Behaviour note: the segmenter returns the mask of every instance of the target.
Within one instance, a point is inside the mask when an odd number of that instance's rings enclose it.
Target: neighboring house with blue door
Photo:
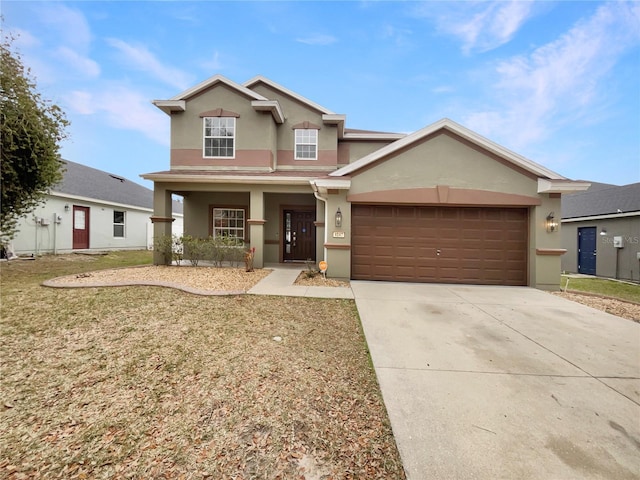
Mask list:
[[[592,182],[591,187],[586,191],[563,195],[562,200],[562,243],[567,252],[562,258],[562,271],[636,281],[640,281],[640,182],[622,186]]]
[[[92,251],[138,249],[150,249],[153,245],[153,230],[151,220],[153,213],[153,192],[148,188],[117,175],[66,160],[64,160],[63,180],[46,195],[45,202],[19,221],[18,233],[11,243],[11,250],[18,255],[68,253],[76,251]],[[182,234],[182,203],[174,201],[172,216],[175,220],[172,225],[174,234]]]

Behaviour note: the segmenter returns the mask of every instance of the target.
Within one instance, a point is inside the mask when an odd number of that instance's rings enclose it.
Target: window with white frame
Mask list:
[[[318,129],[295,129],[295,160],[313,160],[317,159],[317,153]]]
[[[114,210],[113,215],[113,236],[116,238],[125,238],[125,211],[118,211]]]
[[[245,210],[241,208],[213,208],[213,237],[216,238],[223,237],[236,239],[240,242],[244,241],[245,237]]]
[[[203,145],[203,156],[209,158],[233,158],[235,154],[235,117],[203,117],[203,136],[204,140]]]

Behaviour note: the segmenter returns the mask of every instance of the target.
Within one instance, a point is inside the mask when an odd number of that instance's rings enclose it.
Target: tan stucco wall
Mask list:
[[[529,207],[530,228],[529,241],[529,285],[537,288],[553,290],[559,288],[560,274],[560,256],[547,254],[552,250],[562,249],[560,232],[550,233],[546,232],[546,217],[552,210],[559,219],[560,211],[560,199],[546,194],[537,194],[537,178],[509,166],[477,148],[473,148],[456,137],[442,134],[437,136],[354,174],[351,180],[350,195],[369,192],[415,188],[432,188],[441,185],[462,189],[484,190],[494,192],[521,195],[537,198],[541,204]],[[329,232],[330,243],[348,243],[351,231],[350,207],[345,198],[329,196],[329,212],[334,212],[340,206],[343,216],[343,226],[341,230],[345,232],[345,240],[330,238],[333,232]],[[338,264],[340,269],[350,262],[350,250],[330,251],[328,262]]]
[[[448,135],[442,134],[412,148],[374,166],[354,176],[352,180],[350,193],[355,194],[365,192],[409,188],[426,188],[444,185],[459,188],[476,189],[535,196],[537,195],[537,180],[523,175],[519,172],[500,163],[489,156],[464,144]]]
[[[323,156],[332,155],[332,161],[322,163],[337,165],[337,127],[323,124],[322,113],[286,95],[263,84],[257,84],[252,90],[272,100],[278,101],[285,115],[285,122],[277,127],[277,142],[279,150],[287,150],[293,152],[295,140],[293,126],[305,121],[310,122],[320,127],[318,134],[318,147],[319,151],[324,151]],[[313,165],[313,161],[306,160],[298,161],[292,159],[293,154],[282,164],[291,165],[309,166]]]
[[[367,155],[376,151],[393,142],[389,141],[348,141],[342,140],[339,144],[339,162],[345,165],[353,162]]]
[[[273,158],[276,154],[276,125],[270,113],[266,112],[256,112],[251,105],[251,99],[226,86],[219,84],[186,101],[186,112],[172,113],[171,118],[171,141],[172,157],[177,154],[176,150],[195,151],[202,152],[203,144],[203,121],[199,114],[218,108],[238,113],[240,117],[236,119],[236,152],[244,150],[271,151]],[[233,160],[229,159],[206,159],[212,165],[234,165]],[[180,156],[190,156],[188,151]],[[267,162],[264,167],[270,166]]]

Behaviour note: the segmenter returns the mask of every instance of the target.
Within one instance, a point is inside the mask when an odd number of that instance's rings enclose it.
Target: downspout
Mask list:
[[[312,187],[315,198],[325,203],[324,224],[324,231],[323,254],[323,260],[327,261],[327,250],[326,246],[328,237],[327,235],[328,231],[328,208],[327,201],[328,199],[321,196],[316,185],[312,179],[310,182]]]

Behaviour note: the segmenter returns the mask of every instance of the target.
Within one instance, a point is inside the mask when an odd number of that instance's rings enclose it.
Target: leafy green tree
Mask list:
[[[62,180],[63,166],[59,154],[59,142],[67,137],[65,129],[69,124],[63,111],[56,105],[44,99],[36,89],[36,84],[29,69],[24,67],[20,55],[11,51],[12,38],[3,37],[0,44],[0,95],[1,185],[0,240],[7,241],[13,238],[17,232],[17,223],[20,218],[30,213],[42,202],[48,190]]]

